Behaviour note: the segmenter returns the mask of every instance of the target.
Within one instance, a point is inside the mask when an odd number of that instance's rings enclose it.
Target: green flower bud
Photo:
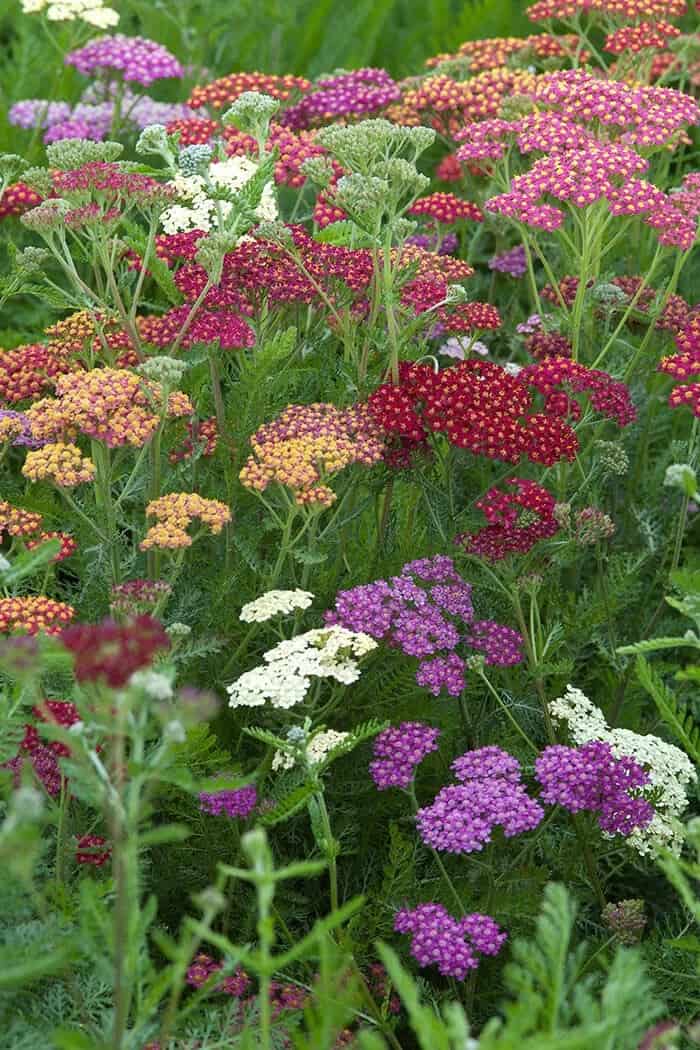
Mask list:
[[[95,142],[80,138],[70,138],[49,144],[46,148],[49,167],[64,170],[72,170],[86,164],[99,162],[108,163],[118,160],[122,153],[124,148],[121,143],[109,141],[103,142]]]

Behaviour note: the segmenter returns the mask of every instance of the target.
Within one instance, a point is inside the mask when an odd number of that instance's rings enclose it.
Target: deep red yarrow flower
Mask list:
[[[653,22],[643,22],[636,25],[622,26],[607,36],[604,43],[604,50],[617,55],[621,54],[627,51],[634,53],[647,49],[657,49],[665,47],[669,39],[679,36],[681,32],[679,28],[663,20]]]
[[[32,712],[38,723],[51,724],[67,728],[81,721],[77,708],[72,702],[47,699],[32,708]],[[71,752],[66,745],[59,741],[50,741],[46,743],[40,738],[39,731],[36,725],[26,724],[24,736],[20,746],[22,750],[31,752],[40,747],[47,747],[58,756],[68,756]]]
[[[568,396],[563,401],[560,394],[588,393],[592,406],[605,417],[613,420],[624,427],[636,419],[636,410],[631,400],[629,391],[625,384],[614,379],[605,372],[588,368],[567,358],[549,357],[539,363],[524,368],[517,378],[534,387],[544,395],[547,410],[557,415],[570,415],[578,419],[581,411],[578,403]]]
[[[497,561],[511,554],[528,552],[539,541],[554,536],[560,527],[554,516],[555,499],[544,487],[535,482],[511,477],[506,484],[513,487],[515,491],[493,487],[476,504],[488,521],[488,525],[474,534],[463,534],[455,538],[455,542],[463,546],[468,552],[482,556],[491,561]]]
[[[516,464],[524,456],[534,462],[550,465],[563,458],[574,460],[579,443],[572,428],[555,414],[532,413],[533,398],[526,382],[510,374],[502,367],[490,362],[467,360],[438,372],[428,365],[401,362],[399,370],[399,384],[382,384],[368,399],[369,408],[380,425],[389,435],[424,443],[431,433],[444,433],[450,443],[479,455]]]
[[[105,681],[112,689],[124,686],[135,671],[150,664],[155,654],[170,648],[170,639],[160,623],[147,614],[138,616],[123,625],[107,618],[98,624],[78,624],[64,630],[61,635],[62,644],[74,655],[74,671],[78,681]]]

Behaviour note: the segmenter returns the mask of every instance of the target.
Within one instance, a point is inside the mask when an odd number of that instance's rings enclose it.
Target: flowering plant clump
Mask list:
[[[456,651],[461,644],[484,654],[485,663],[492,665],[511,666],[522,659],[522,639],[517,631],[490,620],[475,620],[470,586],[461,579],[450,559],[442,555],[405,563],[400,576],[339,592],[333,609],[326,614],[326,622],[361,631],[410,656],[420,658],[415,680],[438,696],[444,687],[449,696],[458,696],[464,688],[467,663]]]
[[[12,63],[0,99],[0,707],[0,848],[5,996],[0,995],[1,1046],[176,1050],[218,1046],[350,1048],[643,1047],[700,1040],[690,1005],[700,848],[698,683],[700,679],[700,171],[700,5],[682,0],[535,0],[468,4],[446,22],[448,4],[268,4],[229,12],[223,3],[109,5],[112,0],[21,0],[0,33]],[[482,36],[507,14],[508,36]]]

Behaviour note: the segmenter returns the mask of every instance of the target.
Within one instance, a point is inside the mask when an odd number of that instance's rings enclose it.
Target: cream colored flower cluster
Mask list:
[[[306,760],[309,766],[315,766],[324,761],[328,754],[342,743],[350,734],[346,732],[341,732],[334,730],[322,730],[314,735],[305,745]],[[273,757],[272,766],[273,771],[293,769],[295,763],[295,757],[278,750]]]
[[[194,230],[202,230],[207,232],[216,227],[218,216],[225,220],[233,205],[227,201],[215,201],[209,194],[206,181],[202,175],[178,175],[169,183],[187,203],[173,205],[165,210],[161,217],[162,228],[167,235]],[[258,168],[256,163],[244,156],[234,156],[223,161],[211,163],[209,167],[209,179],[212,185],[235,194],[252,178]],[[255,212],[260,221],[274,221],[279,216],[273,183],[269,182],[263,189],[261,200]]]
[[[286,615],[296,610],[308,608],[312,603],[314,595],[310,592],[299,589],[293,590],[270,590],[242,607],[240,617],[243,622],[264,622],[276,615]]]
[[[289,640],[284,640],[264,654],[265,663],[245,673],[228,687],[229,707],[261,706],[268,702],[278,708],[290,708],[304,701],[314,678],[331,678],[345,685],[353,684],[360,676],[359,659],[377,647],[377,643],[366,634],[351,631],[338,625],[310,630]]]
[[[102,30],[118,25],[119,17],[118,12],[107,6],[100,0],[21,0],[22,10],[26,14],[44,13],[49,21],[73,21],[79,19]]]
[[[630,756],[648,772],[656,813],[648,827],[635,829],[626,841],[641,854],[648,854],[656,847],[665,847],[678,854],[682,846],[681,828],[678,822],[688,803],[686,787],[697,779],[697,773],[689,757],[677,747],[651,734],[643,735],[621,728],[610,728],[601,710],[592,703],[581,690],[569,685],[564,695],[548,705],[550,713],[555,720],[566,722],[572,739],[579,745],[595,740],[608,743],[616,757]]]

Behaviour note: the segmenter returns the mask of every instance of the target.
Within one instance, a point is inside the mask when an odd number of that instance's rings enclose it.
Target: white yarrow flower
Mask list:
[[[169,184],[177,190],[179,196],[191,202],[189,207],[181,204],[174,205],[162,212],[161,223],[164,231],[169,234],[199,229],[208,232],[217,225],[218,214],[225,220],[233,205],[226,201],[215,201],[208,196],[206,181],[201,175],[187,175],[178,174]],[[211,163],[209,167],[209,178],[212,184],[234,193],[240,190],[258,170],[258,165],[248,157],[235,156],[223,161]],[[261,199],[255,213],[259,221],[275,221],[279,215],[274,187],[271,181],[263,189]]]
[[[327,756],[333,750],[351,734],[332,730],[326,730],[318,733],[309,740],[305,748],[307,762],[311,766],[320,764]],[[276,751],[273,758],[272,767],[273,771],[293,769],[295,763],[295,757],[282,751]]]
[[[279,614],[288,614],[298,609],[306,609],[311,605],[314,595],[310,592],[299,589],[294,590],[271,590],[243,606],[240,615],[240,619],[245,622],[264,622]]]

